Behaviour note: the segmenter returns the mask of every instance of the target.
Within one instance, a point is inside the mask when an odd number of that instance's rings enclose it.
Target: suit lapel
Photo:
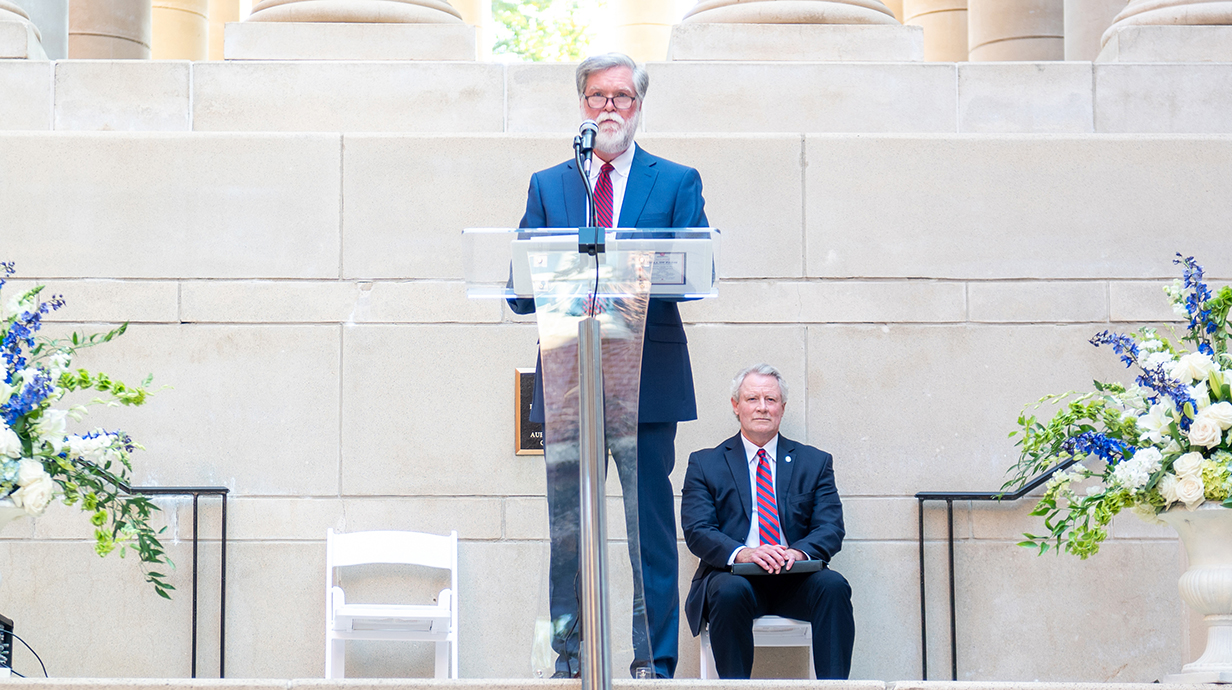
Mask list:
[[[586,192],[575,164],[569,162],[561,174],[561,182],[564,193],[564,202],[568,227],[583,227],[587,225]]]
[[[735,484],[742,503],[743,515],[747,521],[751,521],[752,511],[752,498],[747,457],[739,433],[725,443],[725,456]]]
[[[775,473],[775,481],[776,505],[779,517],[784,543],[789,543],[788,534],[790,516],[785,508],[795,462],[789,461],[795,453],[796,444],[780,435],[777,450]]]
[[[653,162],[647,162],[647,155],[637,146],[634,156],[626,186],[618,227],[637,227],[637,222],[648,200],[657,176],[657,172],[653,166]]]

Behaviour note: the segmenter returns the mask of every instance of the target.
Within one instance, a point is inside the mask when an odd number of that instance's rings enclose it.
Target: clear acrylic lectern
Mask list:
[[[464,230],[464,270],[469,297],[532,300],[538,322],[544,402],[544,442],[549,491],[557,500],[549,503],[552,546],[551,582],[572,582],[580,562],[580,606],[574,604],[575,590],[555,587],[551,593],[553,646],[557,654],[580,654],[584,690],[609,690],[612,676],[611,609],[630,610],[632,664],[651,663],[642,583],[637,501],[637,426],[643,335],[649,298],[694,299],[716,296],[715,278],[720,244],[718,231],[710,228],[670,229],[618,229],[582,235],[590,253],[580,251],[578,229],[474,229]],[[623,494],[633,601],[609,603],[604,486],[608,451],[616,463]],[[575,632],[581,632],[581,650],[570,647],[577,644]],[[522,302],[522,312],[529,311],[530,302]]]

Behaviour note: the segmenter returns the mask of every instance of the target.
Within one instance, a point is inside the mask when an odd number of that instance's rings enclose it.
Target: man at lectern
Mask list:
[[[758,616],[773,615],[811,622],[815,671],[818,679],[844,679],[848,678],[855,632],[849,583],[840,574],[828,568],[828,562],[840,549],[845,532],[830,454],[778,434],[787,398],[787,387],[776,368],[763,364],[743,369],[733,380],[731,403],[741,431],[715,448],[697,451],[690,455],[682,496],[681,521],[688,548],[701,559],[686,599],[685,609],[693,635],[698,635],[707,620],[716,669],[721,678],[749,678],[753,663],[753,623]]]
[[[678,568],[673,491],[669,476],[675,464],[676,423],[697,419],[687,338],[674,300],[651,298],[647,311],[642,354],[637,434],[638,527],[650,652],[655,676],[672,678],[677,663],[679,613]],[[647,71],[625,55],[615,53],[588,58],[575,70],[582,119],[597,123],[590,180],[599,228],[682,228],[707,226],[699,172],[648,153],[634,142],[649,81]],[[588,226],[586,191],[573,159],[532,175],[521,228],[575,228]],[[577,620],[578,611],[574,584],[577,571],[577,544],[564,544],[563,539],[577,540],[576,532],[561,537],[553,526],[550,607],[557,635],[552,644],[558,655],[556,676],[575,676],[579,673],[577,625],[561,625]],[[559,495],[548,463],[548,505],[555,526],[557,513],[576,507],[577,494]],[[537,369],[531,420],[544,421],[542,379]],[[534,311],[533,299],[510,300],[512,310],[523,315]]]

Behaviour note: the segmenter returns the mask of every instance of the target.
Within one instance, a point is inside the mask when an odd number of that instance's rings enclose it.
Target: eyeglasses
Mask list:
[[[607,97],[600,94],[593,94],[585,97],[585,101],[588,107],[597,110],[605,108],[609,100],[617,110],[626,110],[632,107],[636,97],[623,94],[618,95],[614,97]]]

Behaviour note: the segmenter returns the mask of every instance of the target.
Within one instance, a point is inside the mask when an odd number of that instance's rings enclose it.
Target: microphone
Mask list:
[[[588,119],[583,122],[580,127],[580,135],[581,139],[580,148],[581,153],[585,159],[589,160],[593,150],[598,129],[598,125],[594,120]]]

